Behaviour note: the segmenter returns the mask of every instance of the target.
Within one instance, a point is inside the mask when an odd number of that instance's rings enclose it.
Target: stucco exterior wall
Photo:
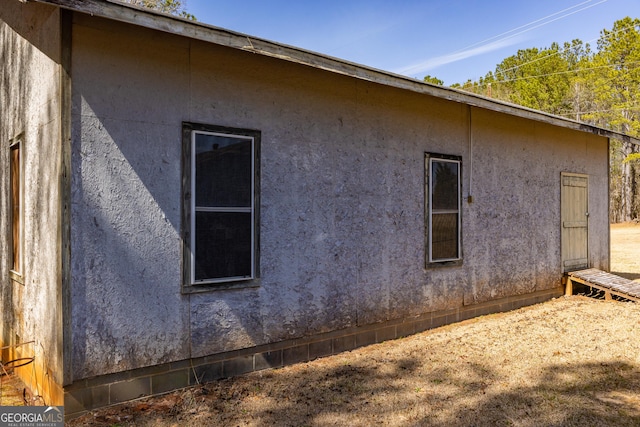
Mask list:
[[[471,185],[474,203],[467,206],[468,222],[472,232],[465,232],[465,247],[473,252],[464,256],[471,261],[470,272],[471,286],[465,297],[465,303],[477,302],[500,296],[549,288],[561,277],[560,173],[567,172],[589,175],[589,199],[590,217],[589,230],[590,266],[608,270],[609,262],[608,186],[608,145],[604,138],[554,127],[521,119],[474,110],[473,123],[473,175]]]
[[[108,27],[96,29],[74,24],[72,40],[73,99],[72,118],[72,301],[71,305],[74,379],[187,358],[190,352],[189,325],[189,298],[180,295],[180,152],[181,122],[186,117],[189,95],[188,62],[189,52],[184,41],[158,35],[150,45],[146,39],[136,39],[128,27],[109,27],[107,22],[97,21]],[[148,56],[160,60],[147,61]]]
[[[72,287],[73,372],[76,379],[259,345],[556,287],[560,285],[560,172],[588,173],[590,180],[590,254],[592,267],[608,267],[607,139],[386,87],[269,58],[79,15],[73,29]],[[181,295],[180,183],[181,125],[183,121],[261,130],[260,287]],[[463,156],[463,264],[459,267],[424,269],[424,152]]]
[[[61,110],[60,87],[60,10],[54,7],[12,2],[3,2],[0,13],[0,252],[2,259],[0,266],[0,293],[2,312],[0,346],[28,345],[13,347],[3,353],[3,362],[15,357],[35,357],[33,364],[19,370],[23,378],[35,393],[46,397],[48,404],[62,404],[63,360],[61,318],[61,252],[60,149]],[[11,229],[9,203],[9,143],[20,139],[20,154],[22,158],[23,200],[22,248],[23,254],[22,279],[18,281],[9,278],[11,250],[10,243]]]

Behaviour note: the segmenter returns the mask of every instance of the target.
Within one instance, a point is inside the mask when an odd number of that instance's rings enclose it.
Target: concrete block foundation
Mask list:
[[[309,361],[365,346],[395,339],[480,316],[512,310],[546,301],[563,295],[564,288],[560,287],[519,296],[513,296],[472,306],[466,306],[451,310],[431,312],[417,317],[400,319],[318,335],[312,337],[281,342],[237,351],[134,370],[82,380],[67,387],[64,398],[66,418],[72,419],[94,409],[144,397],[162,394],[187,387],[267,369],[276,368]]]

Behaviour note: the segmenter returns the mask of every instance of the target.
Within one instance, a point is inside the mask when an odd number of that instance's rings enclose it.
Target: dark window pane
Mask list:
[[[441,210],[457,210],[459,197],[458,190],[458,163],[441,161],[433,161],[431,173],[432,199],[432,211]]]
[[[195,205],[202,207],[251,207],[252,199],[252,140],[228,136],[220,136],[197,133],[195,144],[195,168],[196,172],[195,189]]]
[[[241,277],[250,277],[252,273],[252,213],[242,213],[196,212],[195,225],[195,281],[210,279]]]
[[[432,214],[432,260],[445,259],[456,259],[459,257],[458,250],[458,214]]]

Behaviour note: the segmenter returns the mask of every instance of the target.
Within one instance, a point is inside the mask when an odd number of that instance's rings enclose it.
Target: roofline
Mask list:
[[[410,91],[493,111],[547,123],[558,126],[620,140],[640,145],[640,139],[621,133],[514,104],[504,102],[456,89],[435,85],[415,79],[292,46],[279,43],[214,26],[110,0],[18,0],[24,2],[39,2],[82,13],[122,22],[236,49],[279,59],[387,86]]]

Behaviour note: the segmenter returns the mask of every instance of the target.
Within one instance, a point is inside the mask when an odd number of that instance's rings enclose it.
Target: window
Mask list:
[[[252,280],[258,276],[257,250],[258,246],[258,181],[260,132],[191,124],[185,124],[183,139],[183,194],[184,200],[183,219],[185,287],[212,284],[219,284]]]
[[[18,280],[22,274],[22,224],[23,220],[22,215],[23,193],[22,188],[22,167],[21,162],[20,139],[10,145],[9,167],[10,195],[11,241],[11,259],[10,261],[12,276]]]
[[[461,159],[457,156],[449,156],[433,154],[427,154],[425,158],[426,178],[427,218],[426,225],[427,266],[444,265],[457,265],[461,263],[461,205],[460,201],[461,179]]]

